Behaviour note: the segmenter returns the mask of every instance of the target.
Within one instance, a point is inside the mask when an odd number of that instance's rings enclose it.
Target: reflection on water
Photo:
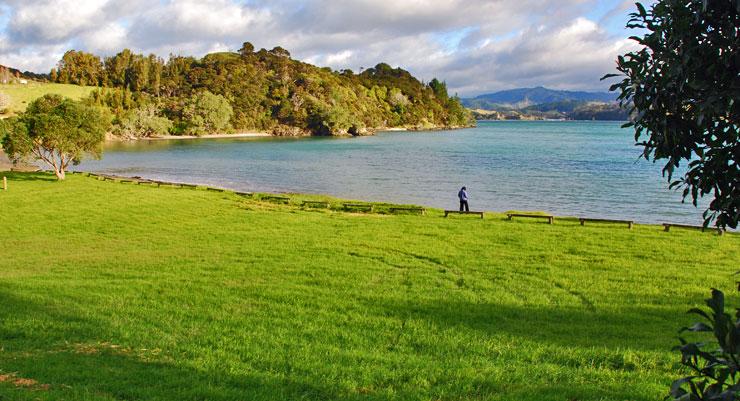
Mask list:
[[[319,193],[348,198],[420,204],[445,208],[456,208],[456,192],[463,184],[469,188],[471,208],[496,211],[515,210],[544,210],[560,215],[584,215],[611,218],[630,218],[642,222],[670,221],[697,224],[701,223],[701,211],[688,204],[681,204],[679,193],[667,190],[658,165],[638,158],[641,149],[634,146],[633,133],[616,122],[542,122],[482,122],[479,127],[465,130],[410,133],[402,132],[384,133],[371,137],[345,138],[232,138],[125,142],[108,144],[102,161],[85,161],[78,169],[167,180],[216,185],[242,190]]]

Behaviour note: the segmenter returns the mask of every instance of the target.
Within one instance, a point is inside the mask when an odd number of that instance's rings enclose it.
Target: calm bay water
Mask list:
[[[702,210],[681,202],[680,193],[668,190],[659,165],[639,159],[640,148],[634,146],[633,131],[621,128],[618,122],[513,122],[481,122],[477,128],[453,131],[419,132],[389,132],[370,137],[346,138],[249,138],[155,141],[108,144],[102,160],[85,162],[75,169],[174,181],[200,183],[246,191],[293,192],[327,194],[343,198],[418,204],[446,208],[457,208],[457,192],[464,184],[469,189],[471,209],[496,211],[517,210],[544,210],[558,215],[627,218],[646,223],[669,222],[700,224]]]

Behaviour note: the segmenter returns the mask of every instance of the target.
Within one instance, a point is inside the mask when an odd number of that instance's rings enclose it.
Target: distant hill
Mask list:
[[[539,104],[565,102],[600,102],[607,103],[616,101],[616,95],[605,92],[591,92],[556,90],[549,89],[542,87],[536,87],[534,88],[520,88],[481,95],[474,98],[461,99],[463,104],[467,108],[492,110],[499,109],[506,107],[512,109],[519,109]]]
[[[28,71],[23,72],[15,68],[10,67],[2,65],[0,65],[0,83],[4,84],[17,82],[21,79],[25,79],[44,80],[49,77],[45,74],[38,74]]]
[[[554,90],[541,87],[523,88],[501,91],[461,100],[463,105],[468,108],[474,110],[474,115],[479,119],[565,119],[628,120],[627,112],[621,109],[616,102],[616,94],[604,92],[593,92]]]

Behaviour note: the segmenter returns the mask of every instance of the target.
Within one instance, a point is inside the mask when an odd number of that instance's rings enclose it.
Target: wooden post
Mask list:
[[[7,191],[7,180],[6,176],[3,176],[3,190],[6,191]]]

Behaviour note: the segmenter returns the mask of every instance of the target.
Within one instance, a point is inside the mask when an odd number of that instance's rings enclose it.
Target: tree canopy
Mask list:
[[[710,196],[712,200],[704,214],[706,226],[714,221],[717,226],[736,228],[740,214],[740,183],[738,125],[740,118],[740,56],[737,51],[740,47],[740,2],[736,0],[659,0],[648,9],[638,3],[636,12],[631,14],[627,27],[644,30],[644,35],[631,37],[643,48],[618,57],[617,70],[622,74],[610,74],[604,77],[623,76],[621,82],[613,85],[610,90],[618,90],[620,103],[631,110],[632,121],[625,126],[635,128],[635,138],[646,159],[665,160],[663,171],[673,188],[682,188],[684,199],[690,197],[695,205],[701,196]],[[677,171],[683,174],[679,179],[672,179]]]
[[[214,94],[208,91],[204,91],[195,94],[187,101],[183,111],[184,132],[188,134],[198,136],[210,133],[224,132],[230,128],[229,122],[233,114],[233,110],[228,101],[222,96]]]
[[[139,55],[125,49],[113,56],[102,59],[87,53],[72,51],[67,53],[54,72],[57,80],[64,83],[89,84],[97,77],[96,83],[107,88],[93,94],[90,103],[111,107],[120,122],[129,110],[155,103],[161,114],[172,121],[174,133],[185,132],[184,127],[193,127],[189,118],[199,114],[186,111],[192,99],[207,91],[226,100],[232,111],[226,129],[256,129],[279,133],[333,135],[400,126],[412,128],[449,127],[474,124],[471,113],[460,106],[459,98],[448,96],[445,83],[435,79],[426,86],[405,70],[382,63],[359,74],[349,70],[339,71],[318,67],[292,59],[288,51],[280,47],[255,51],[250,42],[245,42],[237,52],[224,52],[208,54],[202,58],[171,56],[167,61],[152,55]]]
[[[47,94],[31,103],[25,112],[16,117],[5,120],[0,124],[0,135],[4,149],[13,160],[30,157],[43,162],[53,169],[59,180],[64,180],[66,170],[70,163],[78,164],[86,153],[98,158],[102,151],[102,144],[106,132],[110,125],[110,116],[99,108],[86,105],[58,95]]]
[[[149,104],[133,109],[129,110],[119,117],[118,122],[114,127],[113,134],[121,138],[158,137],[168,135],[173,125],[171,121],[165,117],[161,116],[157,107],[153,104]]]

